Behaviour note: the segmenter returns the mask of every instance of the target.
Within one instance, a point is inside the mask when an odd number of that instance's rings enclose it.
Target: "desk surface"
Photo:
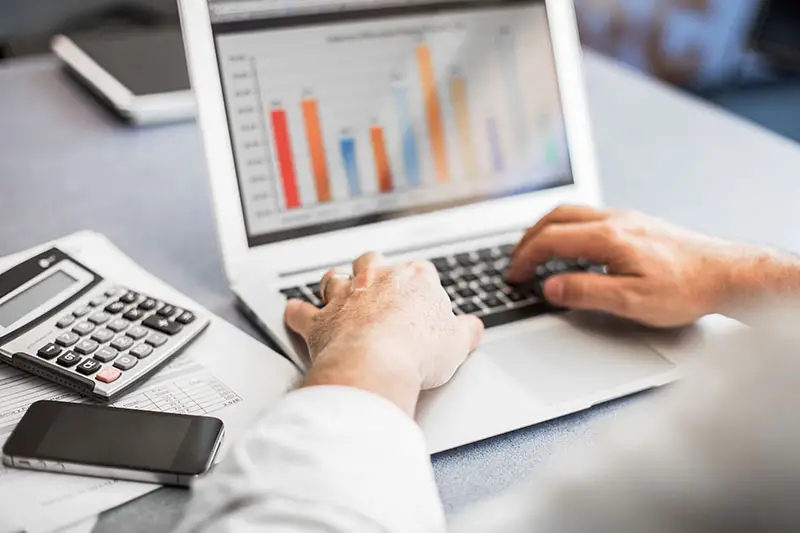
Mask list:
[[[51,58],[9,62],[0,71],[0,256],[84,228],[103,232],[142,266],[260,340],[260,334],[237,312],[222,271],[198,130],[193,123],[134,130],[120,124],[60,72]],[[800,194],[800,151],[794,144],[643,78],[591,54],[586,60],[591,109],[607,205],[639,209],[706,232],[800,251],[800,210],[794,205]],[[592,439],[601,421],[614,416],[626,403],[646,401],[643,395],[441,454],[432,460],[447,513],[454,513],[475,502],[494,495],[536,473],[536,467],[573,439]],[[164,489],[103,515],[95,531],[165,531],[177,520],[189,493],[176,489]]]

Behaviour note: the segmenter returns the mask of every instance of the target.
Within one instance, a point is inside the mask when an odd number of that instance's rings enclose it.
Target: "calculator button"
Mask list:
[[[76,370],[80,373],[84,375],[91,375],[97,372],[101,367],[102,369],[102,364],[97,361],[93,359],[86,359],[77,366]]]
[[[63,329],[68,327],[74,323],[76,318],[72,315],[67,315],[58,320],[56,326],[59,328]]]
[[[94,298],[90,301],[90,306],[93,307],[98,307],[105,303],[107,299],[104,295],[101,295]]]
[[[132,321],[137,321],[143,317],[145,313],[141,309],[133,308],[128,310],[124,315],[123,313],[123,318]]]
[[[88,320],[93,323],[97,325],[103,324],[109,321],[111,317],[108,313],[103,312],[99,312],[90,316]]]
[[[146,336],[150,331],[144,327],[140,326],[137,326],[131,329],[125,334],[135,340],[138,340]]]
[[[112,348],[108,347],[103,347],[94,354],[95,359],[101,362],[109,362],[115,359],[118,355],[118,351]]]
[[[174,305],[165,304],[162,308],[158,310],[157,315],[164,317],[170,317],[176,313],[177,309]]]
[[[123,355],[117,359],[114,363],[114,367],[115,367],[121,370],[128,370],[132,368],[137,364],[138,360],[134,356],[128,355]]]
[[[78,318],[84,316],[90,312],[90,308],[87,306],[82,306],[78,308],[73,310],[73,315]]]
[[[97,342],[93,340],[85,339],[76,344],[74,350],[82,355],[88,355],[94,352],[99,346]]]
[[[59,357],[56,361],[58,365],[65,367],[71,367],[77,364],[81,359],[78,355],[71,351],[65,353]]]
[[[88,322],[83,322],[77,325],[71,330],[75,333],[82,336],[87,335],[93,331],[94,331],[95,327],[94,325]]]
[[[101,344],[111,341],[114,338],[115,334],[114,332],[108,329],[102,329],[97,331],[93,334],[91,338]]]
[[[95,378],[99,381],[105,383],[111,383],[117,380],[122,374],[118,369],[111,367],[107,367],[98,373]]]
[[[117,314],[121,312],[125,309],[125,305],[121,302],[117,301],[118,302],[113,302],[105,307],[105,312],[112,314]]]
[[[154,315],[148,318],[142,322],[142,325],[168,335],[174,335],[181,332],[183,328],[180,324],[170,321],[165,318]]]
[[[128,337],[118,337],[112,342],[110,346],[115,349],[119,351],[123,351],[128,349],[135,343],[132,339]]]
[[[51,360],[57,356],[62,353],[62,349],[57,346],[57,344],[49,343],[39,349],[37,355],[42,358],[47,360]]]
[[[73,345],[78,342],[80,338],[77,334],[70,332],[66,332],[56,337],[55,342],[59,345],[64,347],[68,347]]]
[[[137,300],[139,296],[137,292],[131,291],[129,291],[121,297],[120,300],[122,303],[129,304],[133,303]]]
[[[126,329],[130,324],[130,322],[124,319],[115,319],[107,325],[108,329],[118,333]]]
[[[148,298],[144,300],[138,305],[139,309],[146,311],[150,311],[156,308],[157,306],[157,301],[151,298]]]
[[[185,311],[179,315],[176,320],[182,324],[186,324],[185,325],[189,324],[195,320],[195,316],[192,312],[188,311]]]
[[[167,342],[168,337],[162,334],[158,333],[153,333],[147,338],[145,342],[153,347],[157,347],[161,346]]]
[[[105,295],[109,297],[111,297],[119,293],[119,289],[115,287],[112,287],[105,291]]]
[[[147,357],[153,353],[153,347],[147,344],[140,344],[135,347],[131,349],[129,353],[133,355],[139,359],[143,359]]]

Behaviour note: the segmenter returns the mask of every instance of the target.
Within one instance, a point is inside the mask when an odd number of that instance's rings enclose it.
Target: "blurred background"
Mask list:
[[[781,134],[800,141],[800,0],[575,0],[579,15],[581,35],[586,46],[624,62],[641,71],[682,88]],[[0,61],[14,57],[47,52],[52,34],[120,26],[158,26],[178,23],[175,0],[0,0]]]

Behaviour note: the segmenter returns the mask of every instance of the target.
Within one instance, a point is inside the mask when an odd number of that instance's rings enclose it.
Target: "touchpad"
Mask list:
[[[533,397],[544,404],[553,404],[565,402],[668,372],[675,367],[672,363],[663,358],[643,342],[628,333],[614,334],[588,330],[569,324],[563,324],[528,330],[521,328],[515,333],[488,340],[482,348],[503,373],[519,383]]]

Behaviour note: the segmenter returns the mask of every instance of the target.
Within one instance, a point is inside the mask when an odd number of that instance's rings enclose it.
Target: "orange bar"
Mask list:
[[[424,98],[429,132],[436,173],[437,181],[448,181],[449,175],[445,137],[434,71],[429,47],[425,45],[417,47],[417,55]]]
[[[451,98],[455,112],[455,120],[457,125],[460,147],[461,152],[465,169],[469,176],[473,177],[477,175],[477,162],[471,130],[471,123],[469,114],[468,99],[465,79],[459,76],[455,76],[452,80],[451,85]]]
[[[373,126],[371,129],[371,136],[378,182],[379,191],[385,193],[393,191],[394,188],[392,175],[384,137],[383,128],[379,126]]]
[[[331,202],[331,192],[324,146],[323,138],[320,125],[317,101],[314,99],[303,99],[302,104],[306,134],[312,166],[317,196],[319,202]]]

